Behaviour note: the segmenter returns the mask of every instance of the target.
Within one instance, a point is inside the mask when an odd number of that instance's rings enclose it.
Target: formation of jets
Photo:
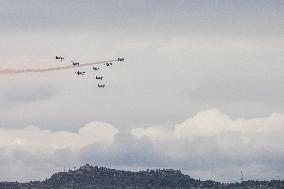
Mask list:
[[[120,62],[124,61],[124,58],[116,58],[118,59],[108,62],[104,63],[104,65],[108,67],[113,65],[113,62],[116,61]],[[80,75],[84,76],[86,72],[84,71],[80,71],[78,70],[74,72],[79,76]],[[79,66],[80,68],[80,64],[79,62],[71,61],[71,62],[73,66],[78,68]],[[96,75],[95,79],[100,82],[102,82],[104,77],[102,76],[100,76]],[[57,60],[63,61],[65,57],[57,56],[54,58]],[[97,86],[99,88],[105,88],[105,86],[107,85],[103,84],[98,83]],[[94,66],[92,67],[94,71],[97,71],[101,68],[97,66]]]

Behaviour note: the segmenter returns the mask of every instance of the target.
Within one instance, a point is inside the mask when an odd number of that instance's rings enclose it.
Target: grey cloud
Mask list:
[[[24,86],[19,86],[16,88],[11,88],[7,90],[3,90],[0,96],[0,107],[1,109],[12,108],[16,106],[23,105],[29,105],[36,102],[40,101],[47,100],[54,97],[57,93],[56,90],[50,87],[46,86],[35,86],[28,85]]]
[[[237,30],[242,33],[245,29],[255,31],[261,29],[270,32],[269,28],[263,27],[258,21],[264,22],[272,27],[278,25],[274,21],[279,19],[282,16],[281,9],[283,5],[282,1],[257,1],[253,0],[249,1],[187,1],[183,0],[175,2],[169,0],[165,1],[129,1],[131,0],[123,1],[79,1],[37,1],[31,0],[29,1],[2,1],[1,12],[0,16],[2,24],[7,27],[1,27],[2,31],[8,30],[21,31],[46,30],[71,30],[83,31],[93,29],[97,31],[113,30],[124,31],[125,27],[129,29],[138,28],[145,31],[159,29],[159,31],[168,30],[177,30],[177,27],[187,28],[188,31],[194,31],[198,32],[201,28],[206,30],[216,30],[233,32]]]
[[[166,154],[162,153],[162,150],[154,149],[152,142],[146,138],[138,139],[136,138],[128,132],[120,132],[114,137],[115,141],[110,148],[104,149],[100,149],[100,144],[96,144],[90,145],[82,149],[80,153],[81,155],[81,160],[84,162],[89,162],[95,164],[113,166],[137,166],[141,167],[146,166],[154,167],[161,166],[165,166],[167,161],[166,157],[165,159]]]
[[[11,151],[11,149],[7,148],[2,148],[0,149],[1,153],[0,155],[1,165],[1,169],[0,173],[1,181],[27,181],[36,180],[42,180],[52,174],[52,171],[58,170],[59,169],[46,161],[46,159],[34,154],[32,154],[21,149],[19,149]]]

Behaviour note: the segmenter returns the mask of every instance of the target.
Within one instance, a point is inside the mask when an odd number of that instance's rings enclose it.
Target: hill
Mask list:
[[[248,181],[241,183],[237,183],[225,184],[209,180],[205,181],[196,180],[187,175],[182,174],[180,170],[166,169],[149,170],[136,172],[112,169],[103,167],[93,166],[87,164],[76,170],[70,170],[67,172],[61,172],[53,174],[49,179],[41,182],[38,181],[26,183],[10,182],[4,182],[0,183],[0,188],[3,189],[71,189],[96,189],[100,188],[111,189],[143,189],[141,188],[154,189],[158,188],[160,189],[173,188],[177,189],[194,188],[233,188],[265,188],[269,189],[284,188],[284,181]]]

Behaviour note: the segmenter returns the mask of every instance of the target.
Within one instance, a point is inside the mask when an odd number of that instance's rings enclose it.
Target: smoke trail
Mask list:
[[[0,74],[12,74],[29,73],[35,73],[50,72],[54,71],[65,70],[74,68],[74,66],[72,65],[67,65],[69,66],[52,67],[48,68],[30,69],[0,69]],[[104,63],[117,61],[117,59],[113,59],[113,60],[100,61],[96,62],[80,64],[80,67],[90,66],[91,65],[102,64]]]

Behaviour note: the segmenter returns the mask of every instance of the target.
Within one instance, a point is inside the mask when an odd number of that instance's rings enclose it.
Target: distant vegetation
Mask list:
[[[209,180],[205,181],[196,180],[187,175],[182,174],[180,170],[166,169],[149,170],[143,171],[135,172],[112,169],[104,168],[106,167],[91,166],[87,164],[76,170],[70,170],[67,172],[61,172],[53,174],[50,179],[40,182],[38,181],[26,183],[10,182],[0,182],[0,189],[97,189],[101,188],[110,189],[179,189],[186,189],[190,188],[195,189],[216,188],[229,188],[234,189],[241,188],[252,189],[256,188],[269,189],[284,189],[284,181],[277,180],[267,181],[245,181],[241,183],[231,183],[227,184]]]

